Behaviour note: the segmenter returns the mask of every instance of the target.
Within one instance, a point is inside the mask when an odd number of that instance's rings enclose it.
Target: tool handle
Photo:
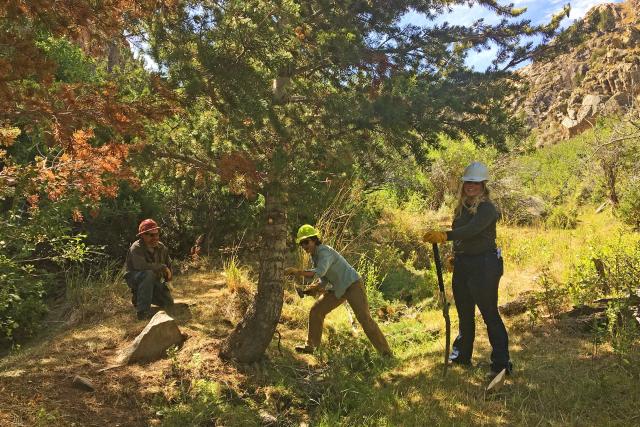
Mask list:
[[[439,289],[442,303],[443,316],[445,320],[445,337],[444,368],[443,375],[446,375],[448,364],[448,360],[450,348],[450,339],[451,329],[449,313],[449,304],[446,298],[442,271],[442,267],[438,245],[434,242],[432,245],[433,250]]]

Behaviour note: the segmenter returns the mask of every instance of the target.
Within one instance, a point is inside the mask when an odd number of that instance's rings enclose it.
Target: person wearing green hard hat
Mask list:
[[[296,346],[296,352],[311,354],[320,345],[324,320],[326,315],[346,301],[351,306],[358,321],[372,344],[380,354],[390,356],[392,352],[378,325],[371,316],[365,291],[361,278],[354,268],[349,264],[341,254],[331,247],[322,243],[319,231],[311,225],[305,224],[300,227],[297,234],[296,241],[311,257],[313,264],[312,269],[304,270],[292,267],[285,269],[287,275],[317,279],[323,290],[322,294],[310,309],[308,337],[305,344]]]

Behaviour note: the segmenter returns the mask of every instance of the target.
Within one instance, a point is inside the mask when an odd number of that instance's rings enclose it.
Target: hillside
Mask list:
[[[640,1],[628,0],[623,3],[599,5],[590,10],[585,17],[568,28],[556,42],[573,40],[573,46],[567,51],[561,50],[559,54],[533,63],[518,72],[528,84],[526,95],[518,101],[518,107],[529,127],[536,132],[538,146],[556,142],[576,135],[593,126],[598,117],[620,113],[627,108],[640,102]]]

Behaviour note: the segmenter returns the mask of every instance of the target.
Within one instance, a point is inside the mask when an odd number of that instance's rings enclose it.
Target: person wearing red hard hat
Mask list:
[[[140,238],[132,244],[127,255],[125,267],[126,271],[125,278],[132,293],[132,302],[137,311],[137,316],[139,320],[151,318],[150,308],[152,303],[162,307],[167,307],[173,305],[173,299],[167,283],[172,280],[171,260],[166,246],[159,241],[160,227],[153,219],[145,219],[139,224],[137,236]]]

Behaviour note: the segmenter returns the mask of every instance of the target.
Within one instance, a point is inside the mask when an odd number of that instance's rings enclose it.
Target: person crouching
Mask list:
[[[146,219],[140,223],[137,236],[140,238],[132,244],[127,254],[125,266],[125,279],[132,293],[132,302],[137,312],[137,318],[141,320],[150,318],[152,314],[150,309],[152,303],[164,308],[171,306],[174,302],[167,282],[172,280],[171,260],[169,256],[167,247],[159,241],[160,228],[153,219]]]

